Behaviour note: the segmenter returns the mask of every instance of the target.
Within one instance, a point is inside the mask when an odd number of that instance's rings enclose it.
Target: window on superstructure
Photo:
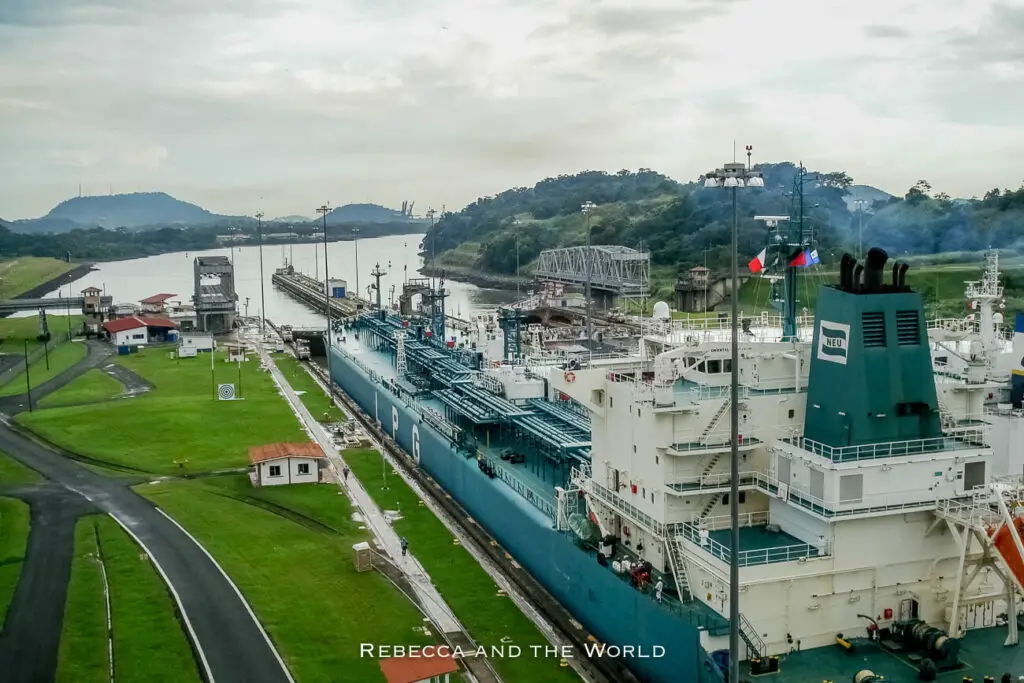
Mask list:
[[[707,374],[718,374],[722,372],[722,361],[717,359],[707,361]]]
[[[839,503],[853,503],[862,502],[863,498],[863,474],[852,474],[840,476],[839,497]]]
[[[723,373],[730,373],[732,369],[732,359],[723,359],[722,362]]]

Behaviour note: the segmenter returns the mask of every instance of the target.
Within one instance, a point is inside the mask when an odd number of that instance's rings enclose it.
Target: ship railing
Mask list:
[[[939,517],[950,519],[970,528],[988,528],[997,526],[1003,521],[1001,512],[993,507],[994,501],[990,491],[980,496],[973,496],[969,499],[940,499],[936,505],[936,513]]]
[[[983,414],[989,416],[1007,416],[1020,417],[1024,416],[1024,409],[1018,408],[1013,408],[1011,404],[1005,404],[1010,407],[986,406]]]
[[[719,449],[729,449],[731,445],[730,423],[728,414],[722,414],[710,431],[696,430],[674,433],[673,442],[669,449],[679,453],[688,452],[705,451]],[[738,446],[742,448],[770,442],[782,434],[781,428],[763,428],[759,430],[742,430],[738,435]],[[728,411],[728,405],[724,406]]]
[[[500,466],[496,466],[495,469],[500,479],[518,494],[551,519],[557,521],[556,509],[555,504],[514,476],[509,472]]]
[[[783,439],[793,445],[828,459],[836,463],[931,453],[955,450],[968,450],[988,447],[985,427],[963,427],[948,430],[946,434],[940,437],[936,437],[839,447],[833,446],[800,436],[795,436]]]
[[[605,487],[590,479],[585,481],[585,489],[589,495],[592,495],[600,501],[610,506],[633,523],[643,528],[658,538],[666,538],[666,525],[654,519]]]
[[[737,551],[738,564],[742,567],[778,563],[823,556],[829,554],[827,545],[818,546],[805,543],[798,543],[758,549],[742,550]],[[701,528],[694,524],[688,524],[684,526],[683,538],[699,546],[706,552],[725,563],[730,563],[732,556],[732,551],[729,547],[701,532]]]
[[[731,314],[725,313],[715,315],[697,316],[666,321],[651,321],[651,330],[663,334],[673,332],[732,331]],[[755,314],[746,313],[741,311],[738,316],[741,332],[743,322],[749,320],[751,328],[757,327],[782,329],[784,320],[783,316],[766,312]],[[808,315],[797,316],[797,328],[813,328],[814,316]]]
[[[819,517],[828,519],[874,512],[892,512],[931,509],[937,505],[937,498],[923,499],[910,497],[918,492],[910,491],[862,496],[855,500],[826,500],[811,493],[808,487],[792,484],[785,488],[773,474],[760,471],[744,471],[739,473],[739,486],[755,486],[759,491],[806,509]],[[729,473],[716,473],[678,479],[671,485],[677,490],[688,485],[695,485],[694,492],[703,488],[722,488],[729,484],[731,477]],[[701,524],[710,530],[729,527],[728,515],[717,518],[707,518]],[[757,517],[757,513],[748,513],[753,516],[744,518],[748,523],[740,526],[750,526],[767,522]]]
[[[768,511],[755,511],[751,512],[740,513],[738,519],[740,527],[762,526],[769,523],[770,517]],[[705,528],[710,531],[714,531],[731,528],[731,515],[719,515],[717,516],[710,516],[703,519],[698,526]]]

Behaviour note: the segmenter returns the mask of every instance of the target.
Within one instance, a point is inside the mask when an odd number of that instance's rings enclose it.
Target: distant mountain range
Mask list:
[[[141,230],[172,226],[195,227],[224,223],[256,223],[252,217],[220,215],[213,213],[197,205],[177,199],[163,192],[151,192],[77,197],[63,201],[41,218],[10,221],[0,221],[0,225],[14,232],[27,234],[66,233],[76,229],[104,228],[108,229]],[[332,210],[328,215],[328,223],[332,225],[348,223],[401,223],[418,222],[405,212],[373,204],[349,204]],[[293,223],[309,224],[313,219],[296,214],[267,221],[273,223]]]

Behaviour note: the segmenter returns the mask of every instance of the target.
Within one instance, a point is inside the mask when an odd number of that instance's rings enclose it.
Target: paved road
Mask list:
[[[81,514],[96,511],[85,499],[63,487],[53,484],[42,484],[10,489],[0,489],[0,494],[25,500],[30,506],[31,525],[22,572],[0,634],[0,671],[5,672],[4,681],[53,681],[57,662],[67,587],[70,578],[75,522]]]
[[[153,385],[143,377],[123,366],[115,363],[107,363],[102,368],[104,372],[121,383],[124,388],[124,394],[131,396],[146,392],[153,388]]]
[[[214,683],[293,683],[291,676],[261,626],[237,590],[197,542],[147,500],[133,492],[123,481],[108,478],[86,469],[65,454],[40,444],[5,420],[0,423],[0,450],[39,472],[64,492],[56,509],[48,503],[50,494],[33,493],[30,486],[25,491],[7,490],[6,495],[37,496],[25,562],[0,641],[0,665],[4,683],[34,683],[55,680],[61,622],[54,615],[62,617],[73,549],[73,518],[91,506],[112,516],[137,538],[161,572],[184,613],[186,629],[199,657],[205,680]],[[111,354],[97,344],[91,343],[89,357],[47,384],[48,394],[91,368],[100,366]],[[8,400],[0,409],[20,408],[17,402]],[[16,664],[28,656],[33,661]],[[56,565],[51,568],[43,567],[48,561]]]
[[[33,405],[37,405],[42,398],[54,392],[70,383],[89,370],[104,365],[113,352],[113,348],[108,344],[95,340],[69,342],[79,344],[86,344],[88,348],[87,356],[82,360],[55,377],[32,388],[31,393]],[[28,393],[0,398],[0,411],[9,415],[28,410]]]

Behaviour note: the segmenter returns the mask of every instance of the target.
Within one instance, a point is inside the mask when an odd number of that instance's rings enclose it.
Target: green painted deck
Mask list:
[[[752,526],[740,527],[739,531],[740,541],[740,565],[745,566],[781,562],[817,555],[817,548],[783,531],[768,531],[765,525]],[[728,563],[731,546],[731,529],[722,529],[709,532],[710,543],[705,548],[709,553]]]
[[[749,675],[749,664],[741,663],[741,680],[764,683],[849,683],[857,672],[869,669],[887,683],[915,683],[919,680],[916,667],[903,656],[885,651],[876,643],[854,639],[855,651],[849,654],[838,646],[818,648],[781,656],[779,673],[756,676]],[[997,683],[1005,672],[1011,673],[1014,683],[1024,674],[1024,646],[1003,647],[1008,629],[1004,626],[969,631],[962,640],[960,655],[962,666],[958,669],[940,672],[935,680],[939,683],[961,683],[966,676],[972,678],[974,683],[982,683],[985,676],[992,676]]]

